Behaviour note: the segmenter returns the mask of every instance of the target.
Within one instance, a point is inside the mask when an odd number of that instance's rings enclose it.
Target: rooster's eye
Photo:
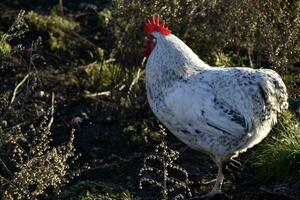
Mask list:
[[[155,45],[156,42],[156,38],[153,38],[152,41]]]

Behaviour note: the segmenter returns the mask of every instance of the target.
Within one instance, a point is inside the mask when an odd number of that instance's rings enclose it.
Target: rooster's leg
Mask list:
[[[222,193],[221,188],[223,183],[224,177],[222,170],[223,166],[222,160],[219,158],[217,157],[213,159],[215,162],[218,168],[218,173],[215,184],[213,188],[210,192],[205,195],[201,196],[201,198],[204,198],[209,199],[213,197],[217,194],[218,194]]]

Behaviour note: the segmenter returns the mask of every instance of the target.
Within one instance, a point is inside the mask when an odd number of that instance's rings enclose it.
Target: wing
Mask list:
[[[246,134],[249,128],[249,121],[240,110],[238,105],[232,106],[236,103],[241,103],[240,99],[242,95],[237,91],[230,91],[236,95],[231,97],[232,101],[229,105],[227,101],[223,101],[223,91],[219,91],[204,80],[200,81],[200,75],[191,79],[179,82],[171,88],[165,97],[164,103],[169,113],[170,119],[166,119],[171,122],[173,127],[182,131],[187,131],[196,135],[200,132],[211,135],[214,137],[226,137],[234,139],[240,138]]]
[[[196,143],[209,152],[214,151],[220,154],[237,149],[245,149],[252,145],[257,143],[265,137],[276,120],[276,105],[279,104],[280,97],[282,102],[286,101],[285,88],[283,82],[277,77],[268,77],[265,71],[246,68],[237,68],[223,69],[217,68],[215,69],[203,70],[197,74],[192,75],[177,82],[164,93],[163,102],[165,110],[161,113],[160,118],[168,128],[183,140],[188,143],[190,139],[196,138]],[[276,85],[279,85],[275,92]]]

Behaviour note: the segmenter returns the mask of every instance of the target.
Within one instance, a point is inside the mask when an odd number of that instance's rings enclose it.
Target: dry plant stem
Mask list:
[[[64,13],[63,4],[63,0],[59,0],[59,6],[61,14],[62,16]]]
[[[11,99],[9,102],[8,106],[7,107],[4,112],[3,111],[0,115],[0,119],[4,119],[6,115],[12,107],[13,104],[16,98],[18,92],[22,85],[24,84],[31,74],[32,73],[28,73],[17,85],[14,89]]]
[[[0,179],[1,179],[8,183],[8,184],[12,184],[13,185],[10,180],[7,179],[1,175],[0,174]]]
[[[167,185],[167,179],[168,175],[167,170],[167,165],[165,155],[163,158],[163,174],[164,178],[163,183],[163,199],[166,200],[168,199],[167,194],[168,194]],[[163,137],[165,137],[164,135]],[[165,140],[164,138],[163,140]]]
[[[53,122],[54,120],[54,110],[55,96],[54,92],[52,92],[51,103],[51,111],[50,116],[51,116],[48,126],[48,130],[50,130]]]
[[[3,167],[10,176],[13,176],[12,172],[11,172],[2,159],[0,157],[0,162]],[[2,177],[1,177],[1,178],[5,179]]]
[[[29,77],[30,75],[30,73],[28,74],[18,83],[13,92],[13,94],[10,102],[9,109],[13,103],[20,88],[25,82]]]
[[[139,82],[138,81],[143,73],[142,72],[141,68],[139,68],[136,76],[133,80],[131,84],[130,85],[128,92],[128,96],[130,94],[135,84]]]
[[[15,100],[17,94],[22,85],[24,84],[29,77],[30,75],[30,73],[26,75],[17,85],[14,89],[11,100],[10,99],[9,105],[7,111],[11,109],[11,107]],[[0,163],[8,174],[11,176],[13,175],[12,173],[2,159],[0,157]],[[0,117],[4,117],[7,112],[6,112]]]
[[[251,51],[248,47],[247,52],[247,53],[249,61],[250,67],[253,68],[254,66],[252,58],[252,49]]]

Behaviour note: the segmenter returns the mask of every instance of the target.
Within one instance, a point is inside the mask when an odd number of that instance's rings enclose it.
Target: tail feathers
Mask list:
[[[269,103],[270,108],[278,113],[283,111],[287,109],[288,107],[288,96],[286,87],[282,79],[281,78],[275,71],[271,70],[264,70],[265,77],[263,81],[261,83],[261,87],[264,93],[265,99],[268,106]]]

